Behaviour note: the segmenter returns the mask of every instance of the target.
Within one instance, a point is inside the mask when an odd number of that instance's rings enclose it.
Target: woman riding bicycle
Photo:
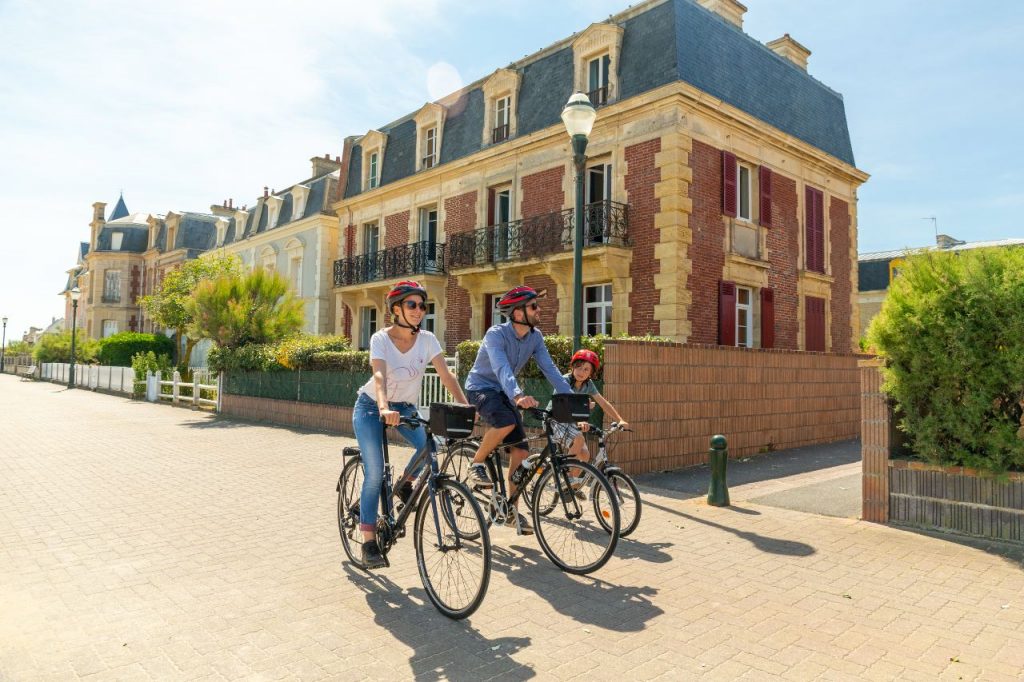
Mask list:
[[[434,334],[420,329],[427,309],[427,291],[415,281],[398,282],[387,295],[385,303],[393,323],[372,335],[369,354],[373,376],[360,390],[353,411],[353,429],[361,451],[364,473],[359,506],[360,529],[363,535],[362,560],[368,569],[384,567],[385,561],[376,542],[377,517],[384,470],[382,442],[384,424],[394,427],[415,450],[403,477],[395,487],[396,493],[404,504],[412,491],[411,479],[418,472],[408,470],[426,444],[426,430],[421,426],[415,429],[400,423],[401,417],[416,415],[423,375],[428,364],[433,364],[443,384],[459,403],[467,403],[466,398],[455,376],[449,371],[439,342]]]

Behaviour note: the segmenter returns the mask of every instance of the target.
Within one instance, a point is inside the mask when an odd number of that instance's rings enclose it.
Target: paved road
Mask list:
[[[468,621],[451,623],[429,606],[418,580],[410,541],[397,547],[393,569],[369,576],[346,567],[336,536],[334,490],[343,438],[244,424],[179,409],[0,377],[0,680],[72,679],[474,679],[775,679],[1018,679],[1024,667],[1024,573],[1019,559],[942,539],[842,518],[821,516],[739,500],[815,483],[813,472],[736,486],[735,507],[718,510],[682,493],[645,485],[646,510],[640,528],[604,569],[589,579],[555,571],[533,540],[496,529],[494,576],[483,608]]]

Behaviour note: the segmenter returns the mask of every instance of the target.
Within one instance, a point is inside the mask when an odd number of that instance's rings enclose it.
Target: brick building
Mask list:
[[[743,6],[734,0],[648,0],[523,59],[387,125],[347,141],[347,171],[336,207],[343,233],[334,267],[336,329],[363,344],[384,321],[382,299],[390,283],[414,275],[432,294],[429,324],[451,349],[460,340],[479,337],[494,320],[493,297],[519,282],[549,289],[543,330],[571,333],[574,176],[569,139],[558,116],[572,92],[587,92],[599,112],[587,151],[584,263],[584,333],[660,334],[681,341],[810,350],[851,351],[859,335],[857,310],[856,191],[868,176],[855,167],[842,97],[807,73],[808,50],[787,35],[764,46],[742,32]]]

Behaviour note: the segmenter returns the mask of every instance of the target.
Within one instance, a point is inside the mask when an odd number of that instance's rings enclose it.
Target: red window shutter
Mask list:
[[[737,213],[737,161],[735,155],[723,150],[722,155],[722,185],[723,189],[722,198],[723,213],[728,216],[732,217],[736,217]]]
[[[774,348],[774,329],[775,325],[774,304],[774,294],[772,289],[766,287],[761,289],[760,293],[761,311],[761,348]]]
[[[820,190],[807,186],[805,192],[805,266],[807,270],[824,273],[824,231],[823,194]]]
[[[805,350],[810,351],[825,352],[825,299],[812,297],[805,297]]]
[[[485,221],[485,226],[490,226],[495,224],[496,192],[494,188],[488,188],[487,209],[487,215]]]
[[[720,281],[719,298],[719,345],[736,346],[736,288],[734,282]]]
[[[769,168],[765,166],[759,166],[759,193],[760,197],[759,208],[759,224],[766,227],[771,227],[772,199],[771,186],[772,174]]]
[[[490,294],[485,295],[484,320],[484,332],[492,326],[493,322],[494,295]],[[493,189],[492,194],[493,196]]]

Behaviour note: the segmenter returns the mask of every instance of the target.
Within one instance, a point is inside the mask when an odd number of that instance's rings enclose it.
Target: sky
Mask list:
[[[264,187],[284,188],[308,176],[310,156],[341,155],[344,136],[363,134],[626,8],[629,0],[522,0],[512,3],[483,0],[359,0],[268,2],[257,0],[96,1],[0,0],[0,315],[8,316],[7,340],[63,315],[62,290],[79,241],[88,240],[93,201],[105,201],[110,212],[122,190],[130,212],[204,211],[230,197],[237,205],[253,203]],[[746,0],[745,32],[763,43],[788,33],[811,50],[809,73],[843,95],[857,166],[872,176],[859,192],[859,251],[864,252],[934,243],[933,215],[939,231],[970,241],[1024,236],[1024,225],[1015,212],[1024,210],[1024,135],[1021,131],[1024,4],[1014,0],[979,3],[947,0]]]

